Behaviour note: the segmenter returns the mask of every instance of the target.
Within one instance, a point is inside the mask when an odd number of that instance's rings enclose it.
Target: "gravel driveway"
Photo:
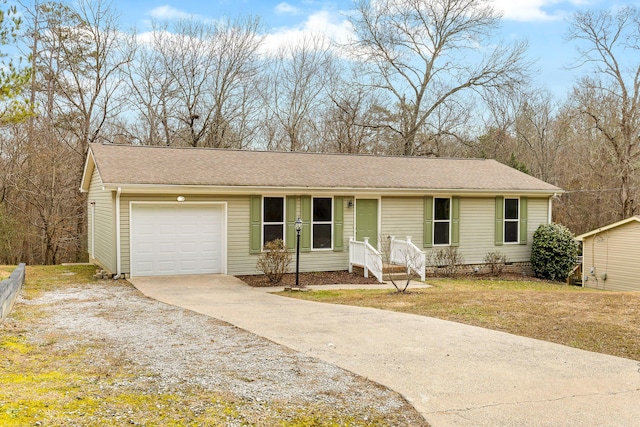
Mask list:
[[[153,375],[134,376],[128,381],[139,382],[140,390],[174,391],[183,387],[198,387],[204,390],[225,393],[244,402],[242,415],[224,425],[260,425],[271,403],[285,403],[293,412],[310,407],[358,420],[358,425],[367,425],[367,419],[382,419],[384,425],[403,426],[426,426],[425,421],[400,395],[354,374],[284,347],[218,320],[147,298],[126,282],[104,281],[47,291],[34,299],[19,298],[17,303],[36,307],[43,316],[29,328],[28,337],[30,341],[46,340],[48,334],[63,334],[71,338],[55,346],[80,346],[94,343],[92,362],[97,370],[104,370],[103,364],[116,357],[132,365],[132,371],[144,371]],[[18,321],[8,318],[5,328]]]

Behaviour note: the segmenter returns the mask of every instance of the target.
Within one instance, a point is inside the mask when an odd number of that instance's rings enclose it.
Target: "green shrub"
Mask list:
[[[571,270],[575,266],[578,250],[578,246],[574,236],[569,229],[562,225],[558,224],[541,224],[533,235],[531,262],[532,269],[536,277],[560,281],[565,281]]]

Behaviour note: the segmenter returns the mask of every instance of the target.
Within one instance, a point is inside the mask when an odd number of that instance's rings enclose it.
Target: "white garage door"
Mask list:
[[[223,273],[225,242],[224,205],[185,205],[133,204],[131,214],[131,276],[144,276]]]

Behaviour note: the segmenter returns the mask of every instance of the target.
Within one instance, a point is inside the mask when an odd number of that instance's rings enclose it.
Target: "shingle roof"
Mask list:
[[[635,215],[637,216],[632,216],[622,220],[616,222],[599,228],[580,235],[576,237],[577,240],[582,241],[586,238],[599,233],[613,229],[619,226],[624,225],[631,222],[640,222],[640,215]]]
[[[558,188],[493,160],[329,154],[290,152],[226,150],[215,149],[159,147],[101,144],[90,144],[90,150],[104,185],[171,185],[241,187],[258,187],[374,189],[486,190],[513,190],[536,191],[552,193],[562,191]]]

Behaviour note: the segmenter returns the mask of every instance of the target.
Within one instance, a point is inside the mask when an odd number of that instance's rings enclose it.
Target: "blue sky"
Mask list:
[[[349,30],[345,15],[352,5],[352,0],[291,0],[287,1],[257,0],[113,0],[113,5],[122,15],[123,29],[135,26],[139,34],[148,31],[150,19],[168,19],[192,15],[206,19],[213,19],[243,15],[256,15],[261,18],[268,36],[266,41],[273,45],[299,37],[301,33],[323,31],[334,37],[346,37]],[[493,0],[494,7],[503,14],[502,38],[528,39],[530,44],[529,57],[536,60],[539,69],[535,83],[545,86],[560,98],[565,96],[574,82],[585,70],[566,70],[577,53],[574,46],[566,41],[567,20],[576,10],[616,8],[625,5],[639,5],[640,1],[574,0]]]

